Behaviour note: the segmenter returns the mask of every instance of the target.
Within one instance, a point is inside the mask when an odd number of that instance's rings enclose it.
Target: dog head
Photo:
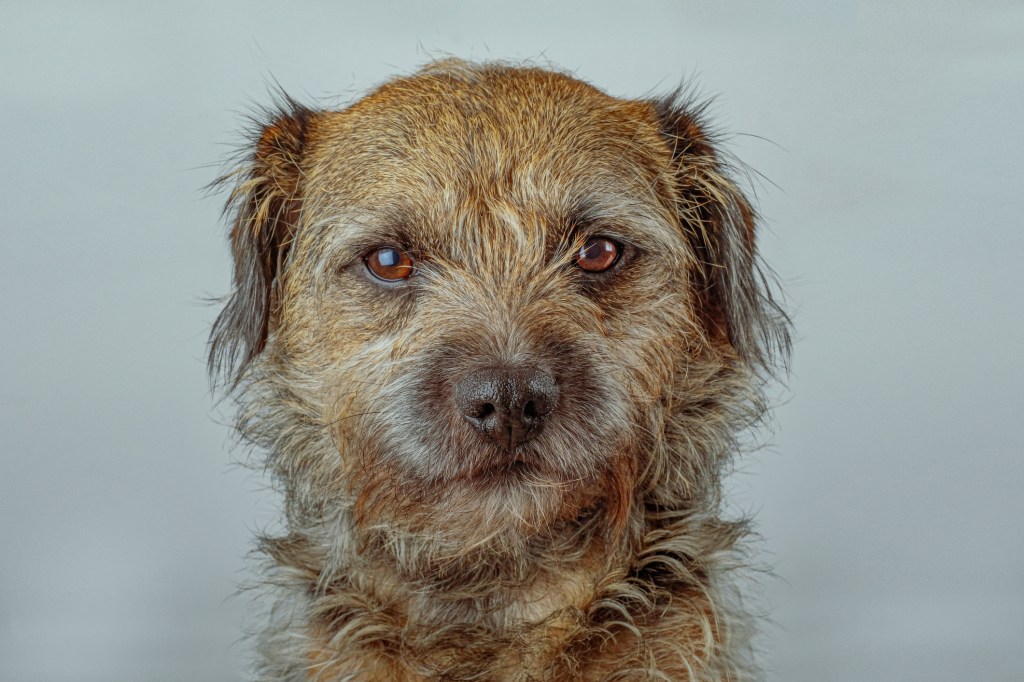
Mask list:
[[[718,469],[750,394],[751,377],[771,363],[771,349],[785,346],[784,318],[765,288],[755,253],[755,215],[695,107],[678,95],[655,101],[616,99],[566,75],[539,69],[470,64],[451,60],[388,83],[343,111],[313,111],[288,100],[258,125],[244,163],[231,177],[235,285],[211,338],[211,367],[242,388],[242,431],[268,450],[295,517],[318,516],[342,507],[355,525],[391,527],[477,542],[509,534],[525,538],[592,517],[612,531],[623,529],[635,509],[680,501],[703,504],[715,495]]]

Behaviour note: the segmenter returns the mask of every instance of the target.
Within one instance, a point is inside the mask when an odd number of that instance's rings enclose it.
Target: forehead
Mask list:
[[[670,150],[660,134],[650,103],[617,99],[573,78],[546,70],[440,64],[409,78],[390,82],[346,110],[320,115],[311,132],[304,171],[307,194],[315,210],[377,215],[384,221],[416,224],[419,229],[449,233],[453,221],[475,220],[481,227],[546,228],[579,218],[651,221],[672,216],[668,201]]]

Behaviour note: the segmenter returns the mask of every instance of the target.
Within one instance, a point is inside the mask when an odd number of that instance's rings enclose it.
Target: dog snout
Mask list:
[[[538,435],[557,404],[559,395],[558,383],[552,374],[540,369],[498,367],[478,370],[464,377],[455,387],[455,405],[460,415],[481,435],[505,449],[510,450]]]

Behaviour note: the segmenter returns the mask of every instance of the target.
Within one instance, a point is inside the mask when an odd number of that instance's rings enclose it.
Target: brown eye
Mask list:
[[[365,258],[366,267],[377,278],[385,281],[392,282],[408,279],[413,272],[413,260],[408,252],[389,247],[372,250]]]
[[[612,240],[601,237],[592,237],[587,240],[578,253],[576,261],[579,267],[585,271],[597,273],[605,271],[612,267],[617,261],[621,252],[621,247]]]

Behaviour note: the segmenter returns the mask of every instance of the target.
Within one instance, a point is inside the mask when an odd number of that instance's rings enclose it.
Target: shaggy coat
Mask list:
[[[742,433],[763,415],[763,382],[788,349],[787,320],[771,295],[755,249],[755,215],[702,119],[703,109],[679,93],[657,100],[616,99],[574,78],[547,70],[447,60],[386,84],[340,112],[312,110],[287,99],[259,120],[240,165],[221,180],[228,185],[235,286],[211,333],[210,366],[239,403],[239,434],[260,451],[284,497],[285,530],[260,542],[275,602],[260,636],[258,678],[264,682],[454,680],[755,680],[750,650],[753,616],[743,611],[733,583],[748,525],[722,517],[720,480]],[[497,366],[541,371],[557,383],[558,401],[537,435],[511,449],[483,440],[454,406],[457,387],[470,373]],[[384,281],[370,272],[367,259],[384,247],[411,259],[411,276]],[[599,273],[580,268],[581,248],[597,236],[617,247],[615,264]]]

